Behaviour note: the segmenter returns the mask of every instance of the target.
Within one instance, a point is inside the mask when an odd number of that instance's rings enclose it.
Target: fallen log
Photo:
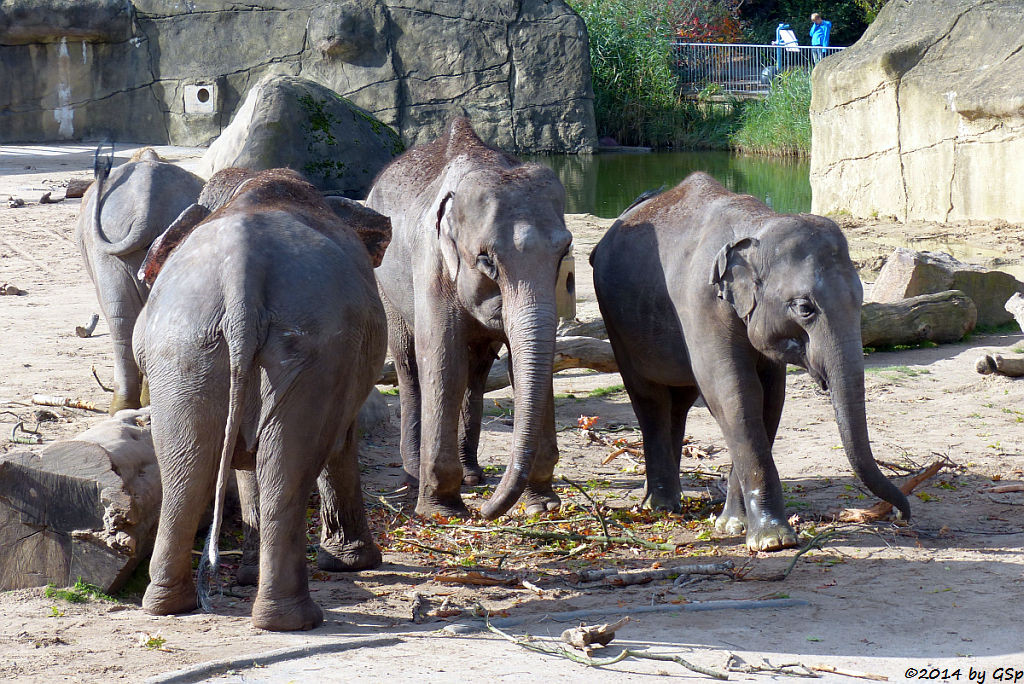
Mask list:
[[[948,290],[942,292],[917,296],[892,303],[869,302],[864,304],[861,314],[862,344],[866,347],[872,347],[914,344],[924,341],[939,343],[956,342],[973,329],[977,321],[977,309],[973,301],[959,290]]]
[[[140,427],[137,421],[148,417],[148,411],[125,410],[93,427],[74,439],[54,443],[38,454],[12,451],[0,458],[0,590],[34,587],[51,583],[66,586],[80,578],[107,593],[116,592],[128,579],[141,559],[150,552],[155,535],[161,497],[159,472],[148,427]]]
[[[601,372],[618,372],[618,368],[610,343],[606,340],[583,336],[564,336],[556,338],[554,365],[554,372],[574,368],[588,368]],[[508,355],[504,350],[491,368],[485,388],[487,392],[508,387],[510,383],[507,367]],[[394,362],[389,360],[385,364],[376,384],[397,386],[398,382]]]
[[[1020,377],[1024,376],[1024,356],[1008,357],[998,354],[979,356],[975,366],[977,372],[984,375],[995,374],[1003,375],[1009,377]]]

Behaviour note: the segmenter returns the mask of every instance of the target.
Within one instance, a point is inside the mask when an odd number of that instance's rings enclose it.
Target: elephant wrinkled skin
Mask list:
[[[134,351],[150,383],[153,437],[163,482],[163,501],[143,609],[156,614],[188,612],[198,606],[189,553],[203,511],[213,494],[216,509],[208,543],[210,564],[216,567],[216,541],[222,514],[225,481],[229,467],[254,468],[259,490],[259,588],[251,612],[254,626],[276,630],[310,629],[322,622],[322,612],[309,596],[305,558],[305,511],[310,491],[319,476],[323,524],[321,550],[334,558],[334,569],[354,570],[376,566],[381,557],[369,530],[363,508],[357,459],[356,415],[383,365],[387,324],[374,281],[372,260],[358,233],[323,201],[319,192],[288,169],[261,172],[189,234],[168,256],[136,327]]]
[[[130,161],[109,172],[109,168],[98,167],[96,180],[84,196],[75,234],[88,273],[95,286],[101,309],[108,324],[114,349],[115,392],[109,408],[111,415],[124,408],[139,408],[144,402],[142,378],[132,354],[132,332],[137,318],[148,296],[149,287],[134,277],[152,242],[170,225],[183,209],[195,201],[203,186],[201,178],[172,164],[163,162],[153,150],[146,148]]]
[[[550,483],[557,458],[552,383],[554,345],[557,322],[555,291],[560,261],[570,248],[571,236],[564,224],[565,191],[552,171],[539,164],[523,164],[507,154],[483,145],[466,119],[454,119],[443,138],[406,152],[382,171],[367,197],[367,206],[393,218],[394,239],[376,275],[388,319],[390,350],[396,361],[401,403],[401,451],[407,482],[419,482],[417,512],[425,514],[467,515],[459,485],[479,482],[483,475],[477,460],[484,386],[490,366],[503,343],[509,346],[515,395],[515,413],[511,461],[498,487],[481,512],[490,519],[505,513],[525,492],[528,511],[554,510],[561,504]]]
[[[862,285],[849,256],[845,238],[833,222],[811,214],[779,215],[753,197],[732,194],[708,175],[697,172],[672,189],[625,211],[591,254],[597,298],[619,367],[644,437],[647,472],[647,507],[680,511],[679,466],[687,413],[700,393],[722,430],[733,460],[725,508],[715,526],[734,535],[746,531],[746,545],[752,550],[773,550],[796,545],[796,536],[786,519],[781,484],[771,453],[785,398],[786,364],[798,365],[829,390],[844,447],[855,472],[874,494],[894,505],[905,518],[911,515],[907,498],[879,471],[870,449],[865,412],[863,357],[860,332]]]

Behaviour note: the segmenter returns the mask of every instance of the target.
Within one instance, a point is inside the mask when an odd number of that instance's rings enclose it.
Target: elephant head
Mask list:
[[[560,262],[570,249],[572,238],[564,223],[565,192],[553,171],[539,164],[461,171],[456,164],[450,165],[430,210],[439,250],[461,306],[486,330],[503,333],[509,348],[515,391],[513,446],[510,464],[494,494],[481,511],[490,519],[507,511],[520,497],[527,486],[551,396],[551,382],[557,319],[555,295]]]
[[[861,340],[862,284],[849,256],[846,240],[836,224],[822,217],[805,215],[777,215],[748,236],[740,237],[721,248],[711,268],[710,283],[720,298],[730,303],[745,324],[750,345],[771,359],[803,367],[830,395],[844,448],[855,473],[876,496],[893,504],[905,518],[911,517],[907,497],[880,472],[871,452],[865,415],[863,350]]]

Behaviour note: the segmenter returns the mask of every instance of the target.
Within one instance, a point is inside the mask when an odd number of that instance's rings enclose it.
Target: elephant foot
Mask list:
[[[682,512],[681,497],[681,493],[670,494],[660,491],[655,490],[647,493],[642,503],[642,508],[657,512],[659,511],[678,514]]]
[[[478,486],[484,483],[486,478],[485,477],[483,468],[478,465],[476,466],[464,466],[462,484],[465,486]]]
[[[533,515],[558,510],[561,505],[561,499],[553,489],[550,483],[541,484],[529,483],[523,498],[526,514]]]
[[[307,595],[300,598],[280,599],[263,599],[258,595],[253,604],[252,613],[252,622],[255,627],[271,631],[286,631],[307,630],[315,628],[323,623],[323,614],[321,608]]]
[[[733,536],[742,535],[746,530],[746,518],[742,515],[733,515],[724,513],[716,518],[715,525],[715,529],[717,533]]]
[[[153,615],[166,615],[188,613],[198,609],[198,602],[195,585],[190,579],[187,581],[170,587],[158,585],[154,582],[150,582],[145,592],[142,603],[143,611]]]
[[[381,550],[371,541],[358,540],[347,544],[335,545],[328,543],[320,543],[317,559],[318,569],[335,572],[346,572],[364,570],[378,567],[382,562]]]
[[[135,398],[125,396],[116,391],[108,409],[108,413],[112,415],[116,414],[118,411],[126,409],[138,409],[142,406],[139,400]]]
[[[439,515],[443,517],[453,518],[467,519],[471,517],[471,513],[458,494],[453,497],[439,497],[421,496],[418,501],[415,510],[416,513],[425,517],[431,517],[435,515]]]
[[[783,521],[767,520],[755,529],[748,524],[746,539],[746,545],[749,551],[776,551],[797,546],[797,535],[790,525]]]

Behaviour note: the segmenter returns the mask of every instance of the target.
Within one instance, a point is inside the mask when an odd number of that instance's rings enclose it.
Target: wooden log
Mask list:
[[[1005,356],[998,354],[981,356],[976,362],[976,371],[984,375],[993,374],[998,374],[1010,377],[1024,377],[1024,355],[1010,356]]]
[[[71,179],[65,193],[65,198],[81,198],[92,183],[94,179]]]
[[[862,331],[862,345],[870,347],[913,344],[925,341],[942,343],[958,341],[975,326],[977,319],[977,309],[973,301],[959,290],[949,290],[943,292],[921,295],[893,303],[870,302],[863,305],[861,317]]]
[[[126,410],[86,431],[73,440],[56,442],[39,453],[13,452],[0,457],[0,585],[0,590],[32,587],[53,583],[64,586],[74,583],[79,577],[109,593],[117,591],[152,548],[160,508],[161,492],[159,471],[148,427],[138,425],[149,412]]]
[[[554,365],[554,372],[574,368],[588,368],[602,372],[618,372],[618,367],[610,343],[606,340],[581,336],[565,336],[556,338]],[[507,367],[508,361],[507,351],[503,351],[491,368],[486,385],[486,392],[504,388],[510,385]],[[376,384],[398,385],[398,381],[393,360],[388,360]]]

